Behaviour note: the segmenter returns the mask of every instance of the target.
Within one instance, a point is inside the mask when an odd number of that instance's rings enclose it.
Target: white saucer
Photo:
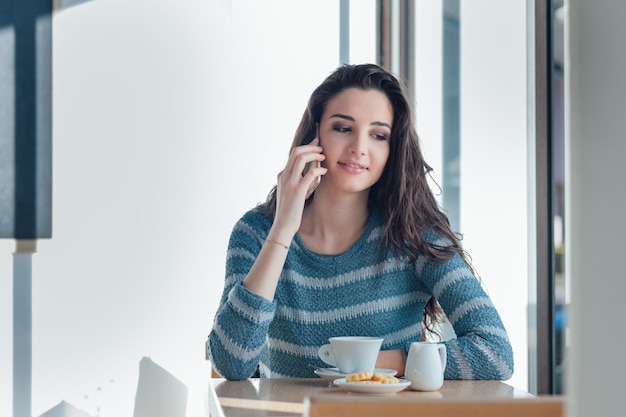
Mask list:
[[[335,366],[334,368],[318,368],[314,370],[314,373],[320,377],[330,382],[334,381],[341,378],[345,378],[346,374],[339,371]],[[376,368],[373,373],[384,373],[393,376],[397,375],[397,371],[392,369],[388,369]]]
[[[399,383],[393,384],[375,384],[352,382],[346,382],[345,378],[343,378],[334,380],[334,384],[338,387],[349,392],[365,394],[386,395],[394,394],[407,388],[411,383],[410,381],[402,379],[401,378]]]

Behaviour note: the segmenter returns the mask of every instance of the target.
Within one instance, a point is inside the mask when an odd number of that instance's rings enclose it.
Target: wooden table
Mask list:
[[[211,417],[268,417],[289,416],[328,417],[352,415],[362,417],[383,417],[395,415],[412,416],[430,416],[444,415],[489,417],[493,416],[516,417],[530,415],[534,417],[563,416],[563,400],[558,397],[539,398],[499,381],[446,381],[440,390],[433,392],[421,392],[405,390],[393,395],[373,395],[348,393],[322,379],[290,379],[272,378],[270,379],[251,379],[240,381],[228,381],[224,379],[211,379],[209,386],[209,410]]]

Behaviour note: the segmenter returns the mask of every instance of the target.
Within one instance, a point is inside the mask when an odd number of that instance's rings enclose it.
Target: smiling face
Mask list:
[[[320,139],[326,158],[323,164],[328,170],[323,179],[327,186],[333,186],[344,192],[367,192],[381,177],[390,152],[389,142],[393,120],[393,109],[385,94],[377,89],[365,90],[358,88],[349,88],[329,100],[322,115],[320,127]]]

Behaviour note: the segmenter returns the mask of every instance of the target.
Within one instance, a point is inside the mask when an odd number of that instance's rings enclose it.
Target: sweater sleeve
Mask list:
[[[444,342],[447,349],[447,363],[445,373],[445,379],[487,379],[506,380],[511,378],[514,368],[512,348],[506,331],[501,319],[492,302],[479,281],[457,253],[453,258],[446,262],[426,261],[417,265],[418,273],[422,278],[442,307],[455,331],[457,337]]]
[[[242,283],[260,251],[264,238],[249,215],[241,219],[233,228],[228,247],[224,290],[221,299],[208,340],[209,359],[218,373],[228,379],[235,380],[245,379],[253,374],[257,367],[261,353],[264,347],[268,330],[276,309],[276,304],[254,294],[243,287]]]

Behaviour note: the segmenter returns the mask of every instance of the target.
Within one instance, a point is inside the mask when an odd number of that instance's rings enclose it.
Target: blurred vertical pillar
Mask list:
[[[377,48],[378,64],[390,72],[392,65],[392,5],[391,0],[377,0]]]
[[[51,0],[0,0],[0,238],[27,239],[50,238],[52,233],[51,201],[52,197],[52,163],[51,159],[52,137],[52,22],[51,18],[52,4]]]
[[[14,277],[13,288],[13,417],[31,416],[32,392],[32,254],[36,252],[36,240],[17,240],[13,260]]]
[[[527,3],[529,41],[528,45],[529,73],[529,126],[530,132],[529,145],[532,181],[529,191],[531,202],[529,213],[532,222],[530,232],[536,238],[531,242],[534,253],[531,259],[529,285],[529,392],[539,395],[546,395],[555,393],[555,336],[554,259],[554,237],[552,225],[554,217],[552,191],[553,177],[552,173],[553,147],[553,70],[554,66],[553,45],[553,0],[534,0]]]
[[[442,88],[443,105],[442,114],[442,149],[443,153],[442,204],[447,212],[452,230],[461,231],[461,153],[461,43],[461,6],[459,0],[443,0],[443,30],[442,37],[443,41],[442,62],[443,79]]]
[[[393,73],[404,83],[411,105],[414,106],[415,90],[415,0],[377,0],[377,48],[378,64],[387,70]]]
[[[14,255],[13,288],[13,417],[31,417],[32,362],[32,255],[35,251],[37,238],[51,238],[52,232],[52,16],[53,1],[49,0],[0,0],[0,238],[16,239],[16,250]]]
[[[340,14],[339,12],[340,20],[339,28],[340,36],[340,41],[339,64],[350,64],[350,0],[340,0]]]

